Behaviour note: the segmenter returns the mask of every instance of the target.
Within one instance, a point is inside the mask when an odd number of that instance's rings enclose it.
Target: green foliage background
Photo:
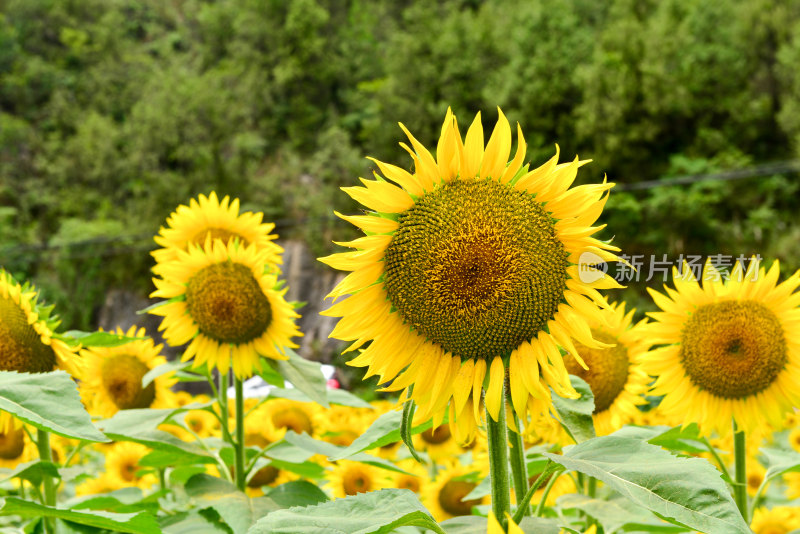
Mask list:
[[[349,231],[332,218],[332,209],[352,212],[357,208],[338,188],[372,172],[366,154],[407,166],[411,163],[396,143],[403,137],[396,123],[402,120],[423,143],[434,144],[448,105],[466,123],[481,109],[487,130],[496,121],[496,105],[524,127],[534,165],[551,156],[557,141],[564,157],[593,158],[580,179],[597,182],[604,175],[621,184],[746,167],[758,163],[800,158],[800,3],[775,0],[633,0],[469,1],[179,0],[0,0],[0,262],[21,277],[35,279],[71,327],[88,328],[107,287],[123,285],[147,292],[151,236],[175,206],[210,190],[241,197],[244,206],[279,222],[281,236],[305,238],[319,254]],[[797,173],[612,193],[604,219],[617,244],[628,254],[752,254],[782,259],[786,268],[800,268]]]

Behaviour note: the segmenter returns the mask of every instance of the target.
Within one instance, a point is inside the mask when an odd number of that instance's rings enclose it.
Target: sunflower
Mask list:
[[[634,309],[626,314],[625,303],[615,303],[606,308],[599,309],[587,318],[594,338],[611,346],[607,348],[591,348],[579,343],[575,344],[579,356],[588,366],[587,370],[571,355],[565,357],[565,364],[569,373],[576,375],[588,383],[594,395],[595,409],[593,415],[595,428],[598,435],[610,434],[636,418],[639,413],[637,406],[647,403],[642,396],[647,392],[650,379],[641,367],[639,359],[650,347],[641,331],[646,319],[631,328]]]
[[[730,434],[732,417],[738,427],[748,433],[771,424],[776,430],[781,427],[785,414],[800,402],[800,390],[795,386],[800,380],[800,308],[800,293],[793,292],[800,284],[800,272],[778,285],[779,266],[776,260],[767,273],[754,258],[745,273],[738,262],[729,279],[726,283],[709,261],[705,265],[702,288],[686,264],[682,274],[674,270],[675,289],[666,287],[667,296],[649,289],[655,302],[663,311],[648,314],[656,321],[644,327],[644,333],[652,343],[667,345],[644,354],[643,362],[646,372],[657,377],[651,394],[664,396],[658,408],[668,415],[682,415],[684,424],[695,421],[706,436],[716,430],[722,436]]]
[[[275,487],[291,481],[297,480],[301,477],[293,472],[270,465],[267,465],[251,473],[247,481],[246,492],[249,497],[256,497],[264,494],[263,486]]]
[[[159,355],[163,345],[155,345],[151,338],[135,340],[119,346],[111,347],[91,347],[81,351],[85,367],[84,378],[80,385],[81,394],[91,413],[106,418],[113,416],[119,410],[139,408],[168,408],[174,405],[173,395],[170,388],[178,381],[173,372],[163,374],[157,377],[146,387],[142,388],[142,378],[151,370],[166,363],[166,359]],[[128,337],[144,338],[146,334],[144,328],[138,329],[134,326],[125,332],[118,328],[116,333]]]
[[[763,482],[766,475],[766,469],[764,468],[756,457],[751,456],[746,462],[746,477],[747,491],[750,496],[754,497]]]
[[[800,527],[800,508],[784,506],[777,506],[771,509],[761,507],[755,510],[750,526],[755,534],[787,534],[794,531]]]
[[[33,373],[42,373],[52,371],[56,368],[62,368],[77,378],[81,377],[81,363],[75,354],[75,350],[60,339],[54,337],[54,331],[60,322],[51,316],[52,307],[45,307],[38,303],[38,293],[32,288],[20,285],[4,270],[0,268],[0,341],[0,370]]]
[[[10,425],[4,430],[0,430],[0,468],[5,468],[12,469],[21,463],[29,461],[38,457],[37,449],[35,444],[31,442],[26,431],[21,424],[19,426],[15,425]]]
[[[450,518],[465,515],[471,515],[472,507],[489,503],[489,496],[468,500],[463,500],[487,474],[482,467],[484,463],[476,463],[472,465],[463,465],[451,460],[439,471],[434,479],[424,485],[421,494],[421,500],[436,520],[440,522]]]
[[[149,489],[157,480],[155,475],[142,471],[139,465],[140,460],[151,451],[145,446],[137,443],[127,442],[120,442],[113,445],[106,454],[106,471],[113,481],[121,487],[138,487],[142,489]]]
[[[311,402],[303,402],[286,399],[275,399],[268,401],[259,407],[260,412],[265,420],[272,425],[272,432],[275,442],[282,437],[288,429],[300,434],[305,433],[311,436],[316,436],[320,433],[314,423],[322,408]]]
[[[387,487],[387,476],[383,470],[367,464],[353,461],[341,460],[334,465],[326,474],[326,479],[334,498],[341,498],[359,493],[374,491]]]
[[[332,405],[327,409],[320,411],[315,415],[312,423],[318,434],[325,441],[343,447],[349,446],[358,437],[365,432],[373,420],[372,409],[368,408],[360,408],[338,405]]]
[[[207,238],[203,247],[193,247],[186,251],[176,251],[178,259],[154,266],[154,272],[163,278],[153,278],[157,289],[151,296],[169,299],[165,304],[149,312],[164,317],[160,326],[168,343],[175,346],[190,343],[183,355],[183,362],[194,358],[194,366],[208,364],[209,368],[217,367],[222,374],[227,374],[232,361],[234,375],[240,378],[250,376],[259,366],[259,355],[275,359],[287,359],[283,348],[288,347],[297,348],[290,338],[301,335],[293,321],[298,316],[284,297],[286,289],[280,289],[276,272],[266,271],[270,253],[252,244],[245,246],[234,241],[227,244]]]
[[[407,458],[396,462],[396,466],[404,470],[406,473],[394,472],[388,472],[389,483],[388,487],[403,489],[407,489],[419,495],[421,490],[430,480],[429,473],[422,465],[412,458]]]
[[[279,236],[272,234],[274,223],[262,223],[263,214],[248,212],[239,214],[239,199],[230,200],[227,195],[220,202],[214,191],[209,196],[199,195],[198,200],[192,199],[188,206],[181,205],[167,219],[167,228],[161,227],[159,234],[154,239],[162,248],[151,253],[158,264],[178,259],[177,250],[187,251],[193,245],[202,246],[207,238],[225,243],[235,238],[244,245],[254,244],[257,248],[268,252],[268,263],[280,265],[283,249],[274,242]]]
[[[440,426],[430,428],[420,433],[413,436],[413,444],[417,450],[426,452],[432,461],[436,462],[441,459],[443,459],[461,454],[464,450],[460,446],[451,432],[449,425],[438,425]]]
[[[524,420],[526,410],[541,412],[550,408],[550,385],[559,395],[574,397],[558,345],[574,352],[573,338],[591,347],[606,346],[593,339],[583,314],[605,304],[597,289],[620,286],[601,271],[589,268],[591,276],[579,276],[578,264],[617,260],[616,248],[591,236],[602,227],[591,227],[602,211],[611,183],[570,187],[583,161],[558,164],[558,151],[550,161],[530,172],[524,164],[526,145],[519,126],[516,155],[508,162],[512,141],[510,125],[501,111],[486,147],[479,113],[462,141],[454,115],[448,109],[434,158],[401,124],[414,149],[402,145],[413,158],[415,173],[373,159],[383,175],[343,190],[370,210],[363,216],[339,216],[365,231],[365,236],[341,245],[356,249],[319,259],[331,267],[351,272],[328,296],[334,298],[351,295],[330,307],[324,314],[341,318],[331,336],[353,342],[348,351],[373,341],[349,364],[368,367],[367,376],[378,375],[380,384],[393,380],[389,390],[399,391],[414,386],[411,398],[418,404],[422,420],[433,415],[438,426],[449,408],[451,425],[460,442],[476,431],[482,387],[488,378],[485,402],[490,417],[497,419],[502,401],[502,385],[508,369],[513,406]]]
[[[77,496],[81,496],[108,493],[124,487],[119,480],[104,472],[102,475],[86,480],[75,487],[75,492]]]

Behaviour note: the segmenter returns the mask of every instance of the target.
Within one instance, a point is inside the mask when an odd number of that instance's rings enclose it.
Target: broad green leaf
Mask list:
[[[800,454],[794,451],[766,447],[759,450],[767,460],[768,468],[764,477],[764,483],[786,472],[795,472],[800,471]]]
[[[268,384],[281,388],[285,388],[285,383],[284,379],[281,375],[270,362],[272,360],[265,358],[260,359],[261,364],[257,374]]]
[[[626,426],[611,434],[620,437],[638,438],[653,444],[672,450],[688,452],[694,454],[708,452],[708,449],[703,442],[699,435],[699,430],[696,423],[692,423],[684,427],[678,426],[674,427],[662,426],[640,427],[642,426]]]
[[[325,469],[317,462],[309,461],[298,463],[285,462],[278,460],[271,460],[270,465],[279,469],[282,469],[299,475],[304,478],[317,479],[324,477],[325,473]]]
[[[327,400],[329,404],[335,404],[352,407],[373,409],[372,405],[345,390],[339,389],[327,389]],[[315,402],[304,393],[298,389],[294,388],[278,388],[270,390],[269,397],[283,398],[303,402]]]
[[[42,430],[49,431],[64,437],[96,442],[110,442],[92,423],[89,415],[82,404],[75,382],[65,371],[59,371],[32,374],[0,371],[0,410],[8,412],[21,420]]]
[[[486,475],[478,485],[474,487],[470,493],[465,496],[462,500],[472,500],[479,499],[486,496],[491,494],[491,477]]]
[[[142,388],[146,388],[152,381],[159,377],[169,373],[185,369],[191,365],[191,362],[170,361],[156,367],[147,372],[142,378]]]
[[[444,521],[440,523],[440,527],[448,534],[486,534],[487,530],[487,518],[479,516],[470,515],[468,516],[458,516]]]
[[[221,479],[204,474],[199,474],[194,476],[186,483],[185,488],[187,495],[193,499],[200,508],[213,508],[227,525],[233,530],[234,534],[245,534],[253,523],[255,518],[250,498],[231,483]]]
[[[605,534],[612,534],[618,531],[642,530],[648,532],[678,533],[687,531],[684,527],[676,526],[662,521],[648,510],[622,498],[616,498],[608,500],[593,498],[584,495],[574,494],[569,494],[558,497],[557,504],[561,509],[578,509],[584,512],[599,522],[603,528]]]
[[[307,481],[298,480],[285,483],[268,490],[265,495],[281,507],[286,508],[300,506],[312,506],[329,500],[326,494],[315,485]]]
[[[558,534],[562,531],[558,524],[554,519],[538,517],[529,517],[524,518],[518,525],[525,534]]]
[[[381,447],[401,440],[401,432],[400,428],[402,423],[403,415],[400,411],[393,410],[383,414],[375,420],[363,434],[354,440],[352,444],[343,450],[338,456],[330,458],[333,461],[345,458],[357,453]],[[409,430],[411,435],[417,434],[429,429],[432,425],[432,421],[430,420],[418,425]]]
[[[0,482],[4,482],[13,478],[18,478],[29,481],[34,485],[38,486],[42,483],[43,477],[60,478],[60,473],[55,463],[38,460],[24,463],[17,465],[14,469],[7,473],[0,473]]]
[[[269,458],[291,463],[303,463],[316,453],[311,452],[304,448],[299,447],[283,439],[279,441],[268,445],[265,449],[264,455]]]
[[[232,530],[223,523],[217,513],[212,509],[198,510],[200,511],[184,512],[165,517],[160,520],[163,534],[231,534]]]
[[[565,449],[563,455],[544,453],[546,457],[570,470],[577,471],[599,479],[633,502],[646,508],[663,517],[707,534],[750,534],[750,530],[739,513],[719,472],[706,460],[695,458],[677,457],[659,447],[634,438],[627,438],[605,435]]]
[[[289,360],[276,360],[276,366],[283,377],[290,382],[296,388],[306,394],[310,399],[326,408],[329,407],[327,399],[327,387],[325,378],[322,372],[320,363],[304,359],[289,347],[284,349],[289,357]]]
[[[183,450],[176,450],[171,447],[165,447],[165,448],[153,450],[140,459],[138,463],[140,467],[149,467],[160,468],[207,464],[215,462],[211,457],[198,455],[193,453],[189,453]]]
[[[444,530],[438,526],[413,492],[403,489],[386,489],[329,501],[315,506],[292,508],[271,513],[258,521],[247,534],[318,534],[322,532],[332,534],[384,534],[402,526],[413,526],[430,529],[438,534],[445,534]]]
[[[116,532],[138,534],[159,534],[161,530],[153,516],[145,512],[123,514],[103,511],[72,510],[53,508],[29,501],[11,497],[0,499],[0,515],[15,515],[27,518],[52,517],[98,528],[110,530]]]
[[[109,332],[103,332],[99,331],[93,332],[86,332],[75,330],[71,330],[59,335],[60,338],[70,345],[73,346],[80,344],[84,347],[117,347],[138,340],[147,339],[144,337],[130,337]]]
[[[288,431],[284,438],[288,442],[315,454],[322,454],[329,457],[339,456],[343,448],[327,442],[316,440],[305,434],[297,434],[292,431]],[[401,473],[408,474],[407,472],[399,468],[392,462],[379,457],[364,453],[358,453],[348,457],[349,460],[357,461],[385,469]]]
[[[592,414],[594,410],[594,399],[591,389],[588,384],[577,376],[570,375],[571,385],[581,396],[576,399],[565,399],[553,393],[552,397],[553,405],[560,419],[560,423],[575,442],[580,443],[596,436],[593,424]]]

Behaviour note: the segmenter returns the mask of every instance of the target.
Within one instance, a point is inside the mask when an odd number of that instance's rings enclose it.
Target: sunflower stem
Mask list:
[[[734,419],[733,423],[734,441],[735,471],[735,476],[734,495],[736,503],[744,520],[749,522],[746,471],[746,440],[745,431],[739,430]]]
[[[514,432],[510,427],[507,432],[510,445],[509,450],[516,502],[521,503],[528,489],[528,481],[523,440],[522,441],[520,422],[516,412],[513,412],[514,422],[518,432]],[[530,515],[530,506],[524,506],[524,515]]]
[[[237,376],[234,377],[235,397],[236,436],[234,445],[235,451],[235,473],[236,485],[241,491],[245,491],[245,445],[244,438],[245,434],[244,427],[244,403],[243,380]]]
[[[493,513],[505,531],[507,523],[507,515],[510,511],[510,488],[506,417],[505,416],[505,401],[500,408],[496,422],[489,413],[488,407],[486,413],[487,435],[489,457],[492,503]],[[501,391],[501,399],[505,397]]]
[[[41,429],[37,429],[37,438],[36,443],[41,461],[52,462],[52,452],[50,444],[49,432]],[[43,504],[49,507],[55,507],[56,501],[56,487],[52,478],[45,475],[43,479],[44,494],[43,495]],[[44,519],[45,533],[55,533],[55,519],[51,517]]]
[[[534,512],[534,517],[538,517],[540,516],[550,492],[559,476],[559,473],[556,473],[549,479],[544,489],[541,497],[538,503]]]

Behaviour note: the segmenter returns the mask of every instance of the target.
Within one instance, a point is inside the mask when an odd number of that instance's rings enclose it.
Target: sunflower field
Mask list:
[[[645,534],[800,534],[800,226],[797,221],[800,162],[800,5],[772,0],[667,1],[328,1],[0,0],[0,534],[183,533],[271,534]],[[315,257],[313,272],[332,275],[319,302],[298,302],[290,295],[300,260],[291,256],[286,237],[304,241]],[[97,313],[110,286],[149,295],[133,323],[98,328]],[[321,344],[302,319],[318,315],[337,354],[325,358]]]

